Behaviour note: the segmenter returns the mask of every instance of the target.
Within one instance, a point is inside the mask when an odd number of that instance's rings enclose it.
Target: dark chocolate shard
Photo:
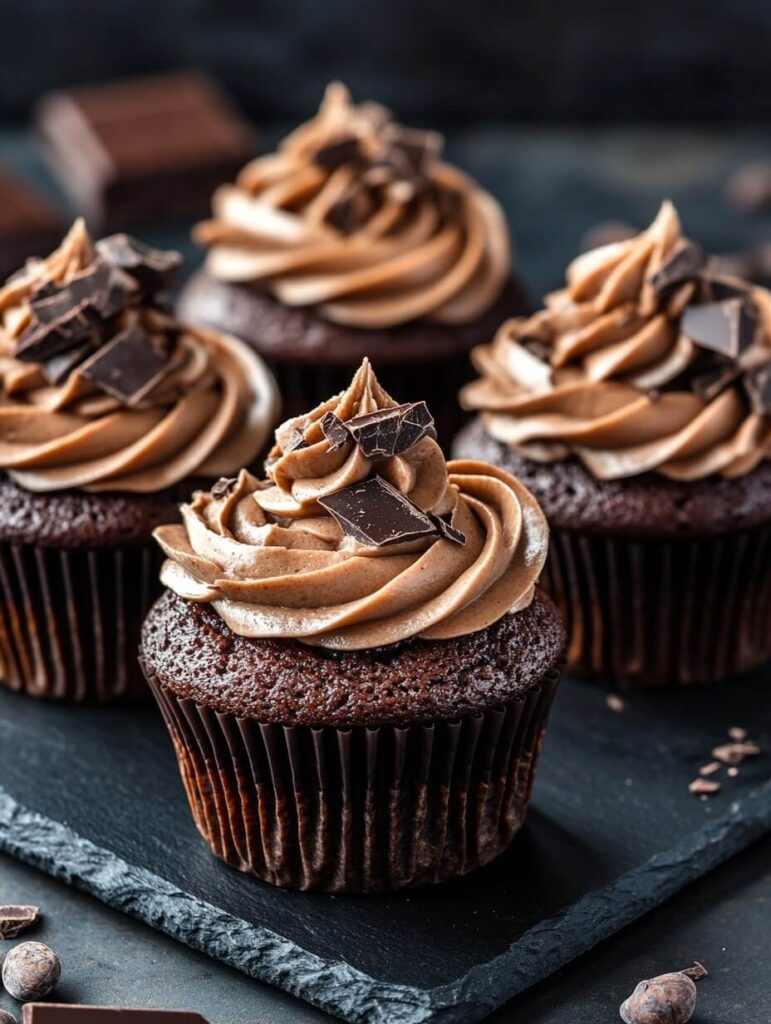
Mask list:
[[[743,378],[743,383],[753,412],[765,416],[771,416],[771,362],[745,374]]]
[[[706,402],[711,402],[736,381],[740,375],[739,366],[734,362],[725,360],[704,371],[693,376],[690,382],[692,390]]]
[[[238,477],[220,477],[211,488],[211,495],[216,499],[221,499],[229,495],[235,487],[238,481]]]
[[[319,499],[319,504],[327,510],[339,524],[346,535],[367,546],[379,547],[422,539],[445,537],[455,539],[446,533],[447,524],[425,512],[381,477],[377,476],[363,482],[355,484]]]
[[[751,285],[737,277],[726,274],[722,274],[714,270],[710,270],[701,275],[700,280],[701,302],[721,302],[728,299],[751,299]]]
[[[346,425],[347,430],[364,455],[370,459],[386,459],[406,452],[426,436],[437,438],[434,422],[425,402],[413,402],[363,415],[350,419]]]
[[[118,399],[121,403],[130,406],[140,402],[168,372],[170,365],[167,351],[138,325],[132,325],[119,333],[82,365],[81,370],[83,377],[98,385],[102,390]]]
[[[333,412],[327,412],[321,420],[321,428],[329,443],[329,450],[334,451],[338,450],[348,443],[352,441],[352,437],[345,424]]]
[[[22,361],[35,362],[43,362],[93,337],[96,332],[98,317],[95,310],[87,304],[81,304],[50,323],[35,321],[24,331],[16,343],[15,356]]]
[[[145,294],[151,294],[169,289],[175,285],[182,260],[180,252],[158,250],[150,247],[125,234],[116,234],[97,241],[96,248],[97,252],[107,263],[124,271],[137,281]]]
[[[302,430],[295,428],[291,433],[283,449],[283,453],[287,454],[300,449],[308,447],[308,443]]]
[[[360,155],[359,140],[354,136],[346,136],[332,141],[320,147],[313,155],[313,162],[326,169],[332,170],[344,164],[356,161]]]
[[[91,307],[103,318],[107,319],[121,312],[130,302],[137,289],[134,280],[119,269],[98,259],[91,267],[65,284],[49,286],[31,298],[30,308],[41,323],[53,323],[74,307],[84,305]]]
[[[466,542],[466,538],[464,534],[450,523],[440,517],[432,514],[430,517],[437,528],[441,537],[447,540],[464,545]]]
[[[696,344],[707,349],[735,359],[753,343],[757,330],[758,322],[753,306],[744,298],[733,297],[720,301],[688,306],[683,312],[682,321],[682,331]]]
[[[42,372],[51,385],[58,385],[64,382],[71,372],[93,352],[95,343],[91,341],[87,341],[77,346],[50,358],[41,364]]]
[[[438,157],[441,149],[441,137],[434,132],[408,128],[398,125],[390,125],[384,132],[387,147],[386,160],[397,167],[403,167],[408,176],[423,176],[432,162]]]
[[[195,1012],[182,1011],[91,1006],[70,1004],[40,1003],[26,1003],[23,1008],[23,1024],[208,1024],[207,1019]]]
[[[672,256],[650,279],[650,284],[657,296],[662,296],[697,276],[703,268],[706,262],[706,256],[701,247],[686,240]]]
[[[15,938],[22,932],[37,922],[39,911],[39,907],[31,905],[1,905],[0,910],[0,938],[7,940]]]

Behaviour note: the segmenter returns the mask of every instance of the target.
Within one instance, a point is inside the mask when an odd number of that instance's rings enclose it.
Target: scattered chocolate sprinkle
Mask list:
[[[313,155],[313,162],[319,166],[329,170],[335,169],[343,164],[355,162],[360,157],[359,140],[354,136],[345,136],[332,141],[320,147]]]
[[[716,761],[713,761],[706,764],[699,769],[699,775],[704,776],[709,776],[720,770],[720,763]]]
[[[318,500],[340,525],[344,533],[363,544],[377,547],[439,536],[440,530],[434,519],[381,477],[376,476],[366,481],[352,485]]]
[[[148,246],[125,234],[115,234],[97,242],[96,251],[107,263],[124,271],[136,281],[147,295],[169,289],[175,285],[182,260],[180,252],[158,250]]]
[[[746,740],[748,736],[747,730],[741,727],[731,727],[728,731],[729,738],[735,742],[742,742]]]
[[[697,276],[704,266],[706,261],[705,252],[697,245],[689,241],[685,241],[671,257],[650,279],[650,283],[655,293],[659,297],[671,292],[679,286]]]
[[[760,755],[760,749],[755,743],[748,741],[742,742],[734,742],[722,745],[714,748],[711,753],[714,758],[723,763],[729,765],[737,765],[743,762],[747,757]]]
[[[91,381],[126,405],[134,405],[143,399],[167,373],[170,365],[167,352],[163,351],[159,343],[136,324],[118,333],[82,365],[81,371],[84,378]]]
[[[344,426],[367,459],[386,459],[406,452],[426,436],[437,438],[433,419],[425,402],[420,401],[401,405],[352,418]]]
[[[17,937],[20,933],[36,923],[39,913],[39,907],[31,905],[0,905],[0,939],[12,939]]]
[[[771,415],[771,362],[763,366],[745,373],[742,379],[744,388],[749,399],[752,410],[756,413],[764,416]]]
[[[765,161],[754,161],[741,166],[732,173],[725,184],[725,197],[728,203],[738,209],[748,212],[759,212],[771,205],[771,162]]]
[[[734,297],[720,301],[688,306],[683,312],[682,323],[682,330],[695,344],[735,359],[753,343],[756,334],[758,321],[754,311],[746,300]]]
[[[623,711],[625,707],[625,703],[622,698],[615,694],[608,694],[606,697],[606,703],[609,709],[615,712],[619,713]]]
[[[216,499],[222,499],[231,493],[237,483],[238,477],[220,477],[211,488],[211,495]]]
[[[721,784],[717,781],[704,778],[697,778],[691,782],[688,788],[690,793],[698,795],[712,795],[718,792],[721,788]]]
[[[321,420],[321,428],[329,443],[329,451],[336,451],[353,440],[345,424],[333,412],[327,412]]]

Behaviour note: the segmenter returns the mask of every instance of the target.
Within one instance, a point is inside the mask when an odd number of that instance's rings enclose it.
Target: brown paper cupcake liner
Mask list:
[[[380,385],[390,394],[399,396],[401,402],[425,401],[434,418],[440,443],[447,451],[453,438],[468,417],[457,403],[457,394],[474,375],[467,352],[456,355],[447,355],[434,361],[390,365],[374,360],[374,365]],[[352,375],[358,367],[358,363],[335,366],[322,366],[276,361],[263,354],[265,361],[276,378],[282,398],[282,410],[286,418],[302,415],[349,387]]]
[[[0,543],[0,682],[11,690],[24,692],[35,697],[81,703],[106,703],[121,699],[147,696],[147,688],[135,656],[143,618],[161,588],[158,579],[161,555],[154,544],[93,550],[48,548],[31,545]]]
[[[660,540],[634,540],[552,530],[550,555],[542,584],[563,613],[568,631],[568,666],[576,672],[605,679],[651,685],[707,684],[746,671],[771,657],[771,526],[730,536]]]
[[[397,889],[448,880],[489,862],[506,848],[524,821],[548,712],[560,673],[553,670],[523,698],[451,721],[371,728],[322,728],[268,724],[216,712],[187,698],[178,698],[145,666],[147,677],[170,732],[195,823],[214,854],[232,866],[272,884],[303,890],[362,892]]]

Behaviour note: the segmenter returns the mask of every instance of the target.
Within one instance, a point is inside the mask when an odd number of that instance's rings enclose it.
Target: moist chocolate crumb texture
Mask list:
[[[507,473],[476,461],[445,462],[426,406],[399,405],[383,390],[366,360],[345,392],[278,428],[263,481],[244,471],[195,496],[182,510],[182,524],[164,525],[154,532],[166,556],[161,578],[169,591],[152,609],[143,628],[142,661],[172,735],[196,823],[215,853],[229,863],[278,885],[345,891],[396,888],[453,877],[497,856],[521,826],[565,638],[558,614],[536,587],[549,545],[545,518],[530,493]]]
[[[181,260],[177,253],[155,251],[122,234],[93,244],[80,220],[49,258],[31,260],[0,289],[0,580],[0,647],[5,685],[40,696],[105,702],[143,685],[133,663],[141,619],[155,593],[156,555],[151,533],[192,490],[192,481],[212,480],[256,459],[268,436],[276,409],[275,386],[258,357],[234,338],[182,326],[171,314],[163,294],[173,282]]]
[[[506,321],[492,343],[472,352],[480,378],[462,389],[461,404],[480,415],[456,440],[455,454],[487,457],[522,476],[542,503],[553,528],[548,580],[570,623],[570,663],[588,673],[655,683],[707,682],[751,667],[771,655],[771,431],[771,292],[719,273],[697,245],[683,237],[676,210],[667,201],[651,226],[640,235],[590,251],[569,265],[566,288],[547,297],[545,309],[530,318]]]
[[[511,248],[505,218],[497,202],[466,175],[441,160],[442,139],[438,134],[404,128],[376,103],[353,104],[346,89],[337,82],[329,87],[317,116],[284,139],[276,152],[256,159],[243,169],[235,184],[224,185],[213,196],[213,218],[197,226],[194,238],[208,249],[206,268],[186,289],[180,307],[189,319],[223,326],[252,343],[278,373],[291,412],[304,412],[331,393],[314,394],[311,372],[321,366],[327,372],[315,386],[322,389],[333,374],[340,391],[365,355],[390,380],[401,370],[400,393],[406,398],[427,399],[436,417],[448,403],[450,360],[463,372],[470,346],[484,340],[491,312],[498,318],[523,312],[522,296],[511,283]],[[445,376],[443,396],[425,368],[428,364]],[[408,365],[421,377],[411,382],[403,370]]]

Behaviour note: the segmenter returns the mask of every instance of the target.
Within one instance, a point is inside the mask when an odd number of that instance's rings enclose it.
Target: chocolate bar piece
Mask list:
[[[53,208],[8,169],[0,166],[0,281],[3,281],[21,268],[27,259],[34,256],[45,257],[58,246],[65,229],[62,220]]]
[[[47,1003],[28,1003],[23,1008],[23,1024],[209,1024],[205,1017],[195,1012],[143,1009],[135,1009]]]
[[[332,451],[339,449],[349,440],[353,440],[367,459],[387,459],[406,452],[426,436],[436,439],[434,420],[425,403],[421,401],[397,406],[354,417],[345,423],[332,413],[326,413],[320,424]]]
[[[252,129],[235,111],[216,83],[200,73],[187,72],[75,88],[47,95],[37,109],[37,126],[47,146],[53,169],[78,209],[96,226],[116,227],[139,221],[170,218],[191,218],[206,214],[214,188],[233,178],[242,165],[255,154],[256,144]]]
[[[706,263],[706,258],[704,252],[699,246],[689,242],[684,242],[668,261],[651,277],[650,283],[656,295],[660,296],[668,293],[697,276]]]
[[[134,325],[120,332],[81,366],[82,376],[95,383],[104,391],[114,396],[122,403],[128,406],[134,405],[147,395],[158,382],[168,373],[170,365],[167,353],[160,350],[159,346],[140,326]]]
[[[685,307],[682,318],[682,329],[685,335],[698,345],[715,352],[735,359],[753,343],[757,329],[758,321],[746,298],[728,298],[723,301]]]

